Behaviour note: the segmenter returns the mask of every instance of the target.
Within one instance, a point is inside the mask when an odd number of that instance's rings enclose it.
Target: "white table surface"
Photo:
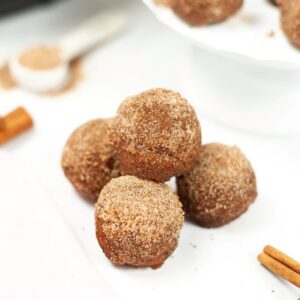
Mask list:
[[[99,48],[85,58],[83,66],[86,78],[77,89],[60,97],[50,97],[34,95],[18,89],[0,92],[0,114],[4,114],[19,105],[25,106],[35,119],[35,129],[1,148],[0,155],[0,299],[114,299],[176,299],[192,297],[198,299],[274,299],[297,300],[300,296],[300,291],[275,277],[258,264],[256,257],[265,244],[271,244],[300,259],[300,245],[299,241],[300,225],[299,217],[300,205],[300,141],[295,139],[274,138],[251,134],[217,125],[196,109],[202,125],[204,143],[215,141],[238,145],[250,159],[257,174],[259,197],[246,214],[231,224],[218,229],[203,229],[187,222],[182,232],[179,247],[159,270],[120,268],[115,267],[107,260],[96,242],[94,230],[93,207],[77,195],[64,177],[60,167],[60,158],[63,146],[70,133],[83,122],[93,118],[113,116],[119,104],[125,97],[152,87],[163,87],[172,88],[185,94],[181,79],[184,73],[182,61],[190,54],[190,47],[185,41],[159,23],[139,1],[69,0],[0,19],[0,57],[4,58],[10,53],[29,45],[52,41],[97,10],[121,2],[131,14],[131,24],[122,35]]]

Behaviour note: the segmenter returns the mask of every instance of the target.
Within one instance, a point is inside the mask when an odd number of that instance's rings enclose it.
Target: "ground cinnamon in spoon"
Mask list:
[[[33,70],[43,71],[57,67],[61,63],[60,54],[60,50],[59,48],[44,46],[40,46],[26,51],[20,56],[19,60],[22,65]],[[81,58],[77,58],[70,62],[70,76],[69,80],[62,90],[50,93],[50,95],[55,96],[68,92],[76,88],[79,82],[84,78],[81,66]],[[10,73],[8,65],[6,63],[0,70],[0,89],[7,90],[11,89],[16,87],[17,85]]]
[[[61,62],[60,56],[60,52],[59,48],[45,46],[41,46],[39,47],[33,48],[26,51],[20,56],[19,60],[20,64],[33,70],[46,70],[54,68],[58,66]]]
[[[81,65],[81,60],[82,59],[78,58],[70,62],[70,77],[65,87],[62,88],[62,90],[50,93],[51,96],[58,96],[60,95],[68,92],[75,89],[78,85],[84,78],[84,76]],[[1,68],[0,69],[0,90],[9,90],[15,88],[17,85],[10,73],[8,65],[7,64]]]

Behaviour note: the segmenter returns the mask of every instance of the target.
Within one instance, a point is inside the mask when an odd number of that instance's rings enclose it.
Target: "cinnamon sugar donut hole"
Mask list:
[[[142,180],[132,176],[124,176],[112,180],[105,186],[100,194],[95,210],[96,228],[96,235],[100,246],[107,257],[116,265],[125,265],[137,267],[148,267],[157,268],[161,266],[177,247],[180,232],[183,225],[184,217],[184,213],[180,202],[177,195],[166,185],[149,181]]]
[[[235,14],[241,7],[243,3],[243,0],[177,0],[173,7],[174,12],[186,22],[193,26],[198,26],[207,24],[211,24],[221,22],[225,20]]]
[[[236,147],[230,147],[220,144],[208,144],[203,146],[197,162],[193,170],[189,173],[181,176],[177,178],[177,184],[179,196],[183,204],[185,211],[189,217],[203,227],[217,227],[226,224],[240,216],[256,198],[257,194],[256,185],[256,177],[250,163],[241,151]]]
[[[300,48],[300,1],[296,0],[282,0],[280,1],[281,11],[281,26],[289,41],[297,47]]]
[[[120,160],[120,168],[124,174],[133,175],[143,179],[148,179],[158,182],[162,182],[166,181],[175,175],[179,175],[190,170],[200,150],[201,144],[201,129],[194,110],[188,103],[179,93],[165,89],[153,89],[131,97],[127,98],[120,106],[116,117],[111,128],[110,136],[113,141]]]
[[[112,144],[110,141],[108,133],[108,128],[112,121],[112,119],[98,119],[87,122],[74,131],[68,140],[64,148],[61,164],[66,177],[67,177],[79,194],[92,201],[97,201],[101,190],[112,178],[120,176],[119,163],[115,156],[115,152]]]

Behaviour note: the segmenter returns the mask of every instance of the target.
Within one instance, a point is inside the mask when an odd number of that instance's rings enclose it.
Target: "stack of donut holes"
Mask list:
[[[228,223],[240,216],[256,198],[256,177],[250,163],[239,148],[216,143],[201,145],[201,128],[194,109],[178,92],[160,88],[146,91],[123,100],[114,119],[98,119],[87,122],[73,132],[65,145],[62,157],[62,167],[66,176],[79,194],[96,203],[95,213],[96,237],[105,255],[116,265],[159,268],[177,247],[180,233],[184,222],[184,214],[191,221],[203,227],[218,227]],[[175,176],[177,184],[177,194],[165,182]]]
[[[232,16],[239,11],[243,4],[243,0],[153,0],[158,4],[167,6],[172,8],[175,13],[187,23],[192,26],[198,26],[218,23],[224,21]],[[297,47],[300,48],[300,0],[266,0],[273,4],[278,5],[281,11],[281,26],[289,41]]]

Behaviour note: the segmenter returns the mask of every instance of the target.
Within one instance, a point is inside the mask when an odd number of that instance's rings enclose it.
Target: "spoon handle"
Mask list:
[[[122,10],[114,10],[100,13],[94,16],[89,20],[84,23],[72,32],[67,35],[60,40],[58,44],[62,51],[62,59],[67,62],[83,54],[90,49],[103,40],[104,40],[122,28],[125,24],[127,20],[127,14]]]

